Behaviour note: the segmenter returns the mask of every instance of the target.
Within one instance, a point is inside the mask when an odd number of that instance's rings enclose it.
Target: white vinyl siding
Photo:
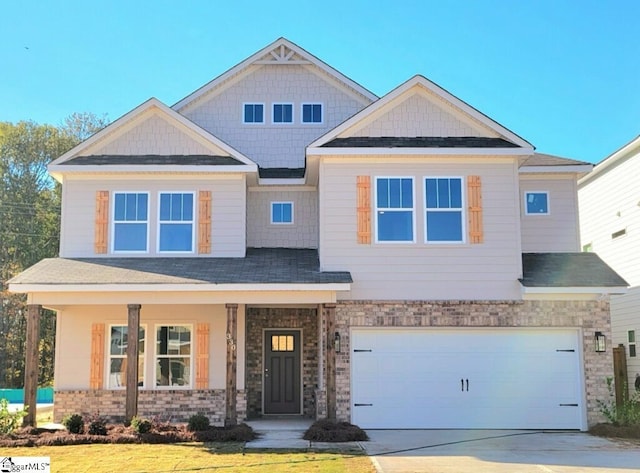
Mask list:
[[[624,345],[627,358],[627,363],[628,381],[632,393],[634,385],[636,373],[640,373],[640,354],[637,340],[640,336],[640,285],[629,289],[627,294],[611,296],[611,321],[612,335],[611,346]],[[629,331],[633,331],[635,337],[636,353],[636,357],[631,357],[630,352]]]
[[[364,156],[349,162],[343,157],[327,157],[320,169],[319,199],[320,205],[320,263],[323,271],[350,271],[354,281],[351,292],[338,295],[340,299],[369,300],[474,300],[517,299],[521,298],[521,287],[517,279],[521,276],[521,254],[519,236],[519,195],[517,185],[517,168],[515,160],[494,158],[460,161],[451,163],[449,157],[421,159],[414,156],[377,156],[363,165]],[[357,176],[361,175],[366,168],[372,177],[388,175],[391,169],[400,176],[414,176],[415,195],[424,195],[424,176],[480,176],[482,185],[483,226],[484,242],[480,244],[433,245],[425,243],[425,215],[423,210],[416,211],[415,243],[358,245],[357,241],[356,188]]]

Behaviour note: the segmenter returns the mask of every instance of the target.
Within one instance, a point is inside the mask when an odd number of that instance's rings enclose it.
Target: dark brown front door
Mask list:
[[[301,352],[300,345],[300,332],[295,330],[266,330],[264,343],[265,351],[264,384],[264,414],[301,414],[300,397],[300,356]]]

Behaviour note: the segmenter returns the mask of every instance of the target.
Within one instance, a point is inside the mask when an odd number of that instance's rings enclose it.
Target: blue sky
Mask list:
[[[91,0],[22,0],[3,2],[0,24],[0,121],[33,120],[40,123],[60,124],[72,112],[92,112],[114,120],[152,96],[170,105],[283,35],[378,95],[383,95],[418,72],[531,142],[539,151],[596,163],[640,134],[640,36],[638,32],[640,2],[633,0],[469,0],[287,1]]]

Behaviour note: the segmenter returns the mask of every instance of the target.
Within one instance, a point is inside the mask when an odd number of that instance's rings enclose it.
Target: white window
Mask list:
[[[427,177],[425,181],[425,239],[427,243],[463,243],[464,227],[463,196],[462,191],[462,177]]]
[[[119,192],[114,194],[113,243],[113,252],[146,252],[148,241],[148,193],[121,193]]]
[[[549,204],[549,193],[545,191],[537,191],[535,192],[531,191],[525,193],[525,215],[550,215]]]
[[[260,103],[246,103],[243,107],[243,123],[255,123],[259,124],[264,123],[264,104]]]
[[[127,364],[128,329],[128,325],[110,325],[109,343],[108,364],[109,368],[108,381],[108,388],[113,389],[126,387]],[[145,343],[145,336],[146,330],[144,326],[139,327],[138,342],[138,349],[139,353],[138,364],[138,386],[144,386],[144,365]]]
[[[163,325],[156,327],[156,386],[185,387],[191,387],[192,345],[192,327],[189,325]]]
[[[271,224],[292,224],[294,220],[293,213],[293,202],[271,202]]]
[[[316,103],[306,103],[302,105],[302,123],[323,123],[322,104]]]
[[[272,113],[272,123],[293,123],[293,105],[289,103],[274,103]]]
[[[414,210],[413,177],[376,177],[376,241],[381,242],[414,242]]]
[[[636,357],[636,345],[635,334],[635,330],[630,330],[629,329],[628,334],[629,358],[630,357]]]
[[[192,252],[194,244],[194,193],[160,193],[159,202],[159,211],[158,252]]]

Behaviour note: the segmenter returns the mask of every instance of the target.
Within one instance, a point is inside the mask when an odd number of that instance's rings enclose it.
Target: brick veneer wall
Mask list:
[[[262,416],[262,384],[263,362],[263,329],[279,328],[284,329],[302,329],[302,352],[303,414],[307,417],[315,418],[316,413],[315,400],[315,391],[317,387],[318,365],[318,339],[317,310],[308,308],[247,308],[246,315],[246,372],[247,414],[249,418]]]
[[[156,417],[171,422],[186,422],[191,415],[198,413],[205,413],[213,425],[224,425],[225,415],[225,390],[219,388],[213,390],[140,390],[138,400],[138,416],[150,418]],[[121,422],[125,415],[125,390],[69,390],[69,391],[55,391],[54,420],[59,423],[65,415],[77,413],[86,416],[98,414],[106,418],[111,422]],[[238,389],[237,396],[237,410],[239,422],[246,419],[246,392]]]
[[[610,316],[608,300],[576,301],[457,301],[435,302],[407,301],[390,302],[378,301],[350,301],[338,303],[336,309],[336,326],[341,335],[342,351],[337,356],[337,419],[348,421],[350,417],[350,350],[349,327],[568,327],[583,327],[583,353],[587,416],[588,425],[592,425],[603,420],[597,408],[596,400],[609,398],[605,380],[614,373],[611,349],[604,353],[595,353],[593,339],[595,331],[602,331],[610,342]]]

